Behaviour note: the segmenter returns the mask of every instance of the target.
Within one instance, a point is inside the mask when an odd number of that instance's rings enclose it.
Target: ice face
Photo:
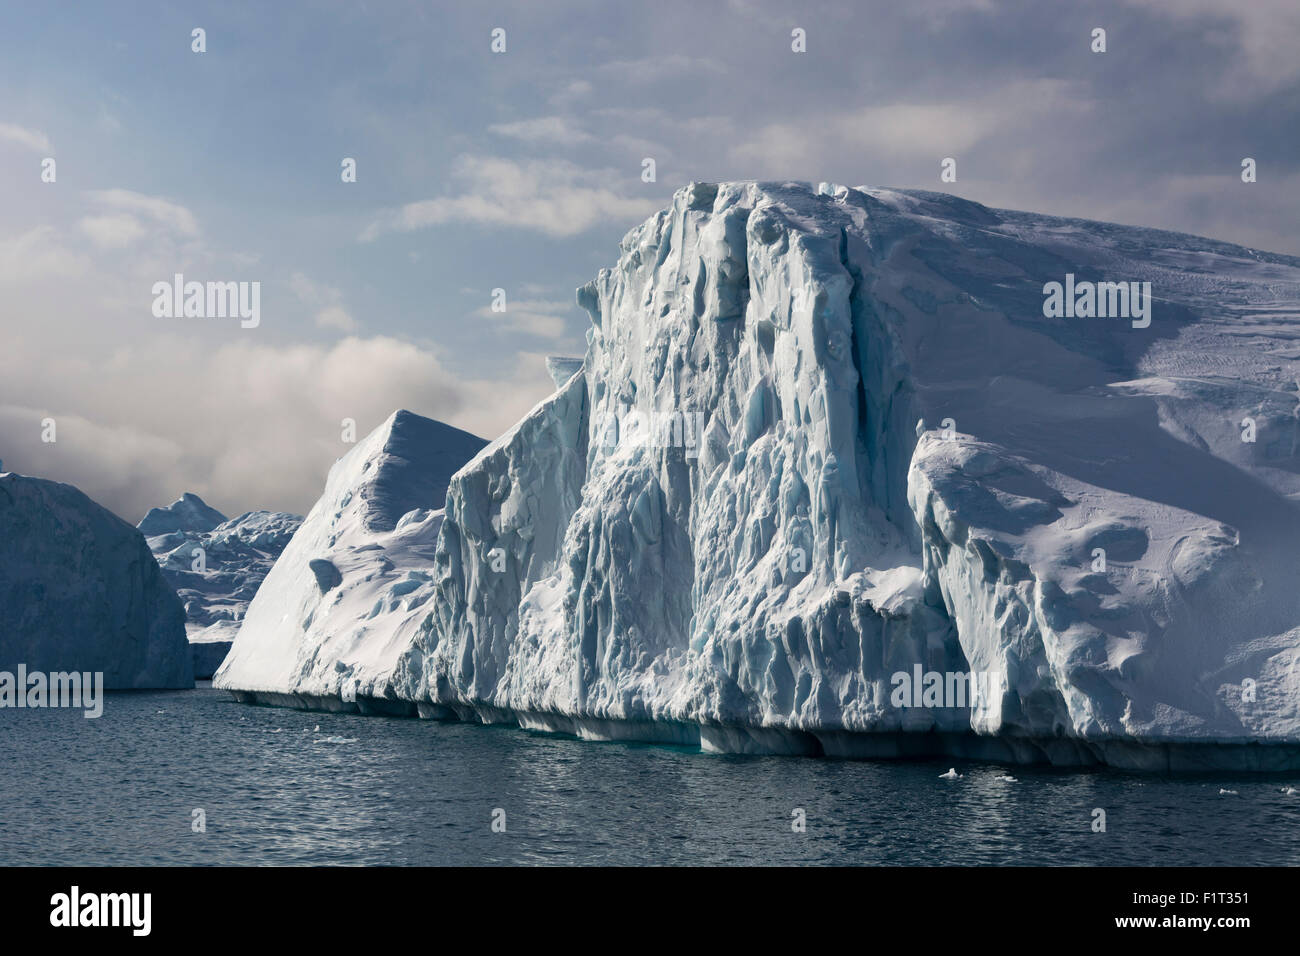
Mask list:
[[[0,643],[0,670],[13,674],[20,663],[30,672],[102,672],[106,689],[182,688],[193,686],[193,670],[185,633],[183,606],[164,578],[140,533],[69,485],[13,474],[0,475]]]
[[[508,675],[530,678],[545,692],[562,678],[513,662],[531,651],[543,656],[559,650],[558,658],[565,658],[559,642],[550,638],[529,645],[520,632],[519,618],[537,607],[540,619],[548,622],[556,610],[546,602],[560,593],[547,588],[565,554],[564,535],[579,504],[587,465],[586,383],[576,375],[553,396],[535,407],[523,421],[483,450],[452,478],[447,494],[445,518],[438,538],[428,613],[402,666],[398,694],[437,707],[472,712],[477,703],[495,699]]]
[[[1232,756],[1179,755],[1171,746],[1248,740],[1300,744],[1300,571],[1300,435],[1293,337],[1300,324],[1300,261],[1191,236],[997,210],[938,193],[792,184],[693,184],[621,242],[619,261],[577,292],[592,321],[582,371],[457,473],[449,486],[426,611],[407,648],[388,657],[386,694],[414,702],[425,715],[504,720],[587,735],[675,740],[718,750],[884,755],[934,746],[1008,757],[1155,766],[1202,759],[1262,767],[1296,759],[1282,748],[1239,748]],[[1153,290],[1144,315],[1062,315],[1044,307],[1045,288],[1146,288]],[[979,676],[984,692],[957,705],[902,688],[927,674]]]
[[[619,266],[578,292],[594,323],[583,377],[575,380],[454,479],[440,548],[440,593],[421,638],[422,680],[413,693],[457,713],[546,715],[536,719],[591,735],[618,733],[620,723],[659,725],[650,735],[679,736],[678,724],[711,749],[818,749],[816,730],[962,729],[966,716],[955,711],[904,711],[888,705],[889,675],[917,661],[959,663],[948,615],[923,603],[919,552],[908,549],[910,513],[906,511],[904,477],[882,473],[877,481],[909,525],[896,526],[870,485],[866,449],[858,448],[859,379],[854,351],[853,274],[843,262],[840,229],[795,233],[754,186],[695,186],[678,194],[674,207],[627,236]],[[494,573],[488,555],[505,555],[506,567]]]

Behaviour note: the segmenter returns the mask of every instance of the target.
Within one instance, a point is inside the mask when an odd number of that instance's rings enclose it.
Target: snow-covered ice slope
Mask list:
[[[424,606],[432,593],[433,555],[449,478],[486,443],[473,434],[400,410],[331,467],[325,491],[283,551],[251,601],[231,651],[214,677],[214,686],[245,692],[244,698],[274,703],[317,703],[347,695],[377,702],[392,696],[388,689],[394,667],[426,613]]]
[[[1170,232],[996,210],[939,193],[796,184],[693,184],[622,241],[619,262],[577,293],[592,322],[581,372],[455,475],[448,496],[427,615],[385,693],[416,701],[423,714],[509,721],[590,735],[699,742],[705,749],[864,755],[945,751],[1018,759],[1151,767],[1300,765],[1300,440],[1300,260]],[[1046,283],[1151,282],[1151,318],[1045,318]],[[992,690],[976,700],[900,707],[895,674],[982,674]]]
[[[139,526],[169,529],[146,538],[168,582],[176,589],[186,609],[186,626],[194,661],[196,678],[211,678],[229,650],[253,596],[303,520],[299,515],[254,510],[229,520],[205,504],[197,495],[188,493],[167,509],[152,509]]]
[[[9,473],[0,476],[0,672],[14,673],[21,663],[31,672],[102,672],[107,689],[182,688],[194,686],[181,602],[163,576],[140,533],[70,485]]]

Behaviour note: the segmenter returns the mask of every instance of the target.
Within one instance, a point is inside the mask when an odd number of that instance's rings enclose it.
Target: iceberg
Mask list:
[[[213,678],[213,686],[232,689],[241,700],[295,706],[415,713],[415,703],[397,698],[393,678],[402,653],[410,647],[435,589],[432,572],[448,483],[452,475],[485,445],[484,440],[448,425],[399,410],[332,467],[322,495],[282,551],[249,604],[230,651]]]
[[[198,531],[209,531],[226,520],[225,516],[209,506],[197,495],[185,492],[181,498],[164,508],[152,508],[136,527],[147,537],[175,532]]]
[[[549,362],[558,390],[451,477],[421,613],[375,637],[355,608],[350,640],[286,669],[283,655],[227,677],[227,687],[333,696],[344,672],[396,709],[429,717],[505,722],[588,737],[669,741],[712,751],[870,757],[944,753],[1004,760],[1164,769],[1300,767],[1300,498],[1300,259],[1172,232],[993,209],[942,193],[821,184],[693,183],[622,241],[618,261],[577,292],[591,320],[583,362]],[[897,703],[896,676],[916,674],[938,687],[958,675],[982,692]],[[1081,298],[1067,311],[1044,305],[1066,285]],[[1137,288],[1145,300],[1130,312],[1121,290]],[[284,620],[302,622],[309,607],[292,607]]]
[[[210,679],[230,648],[250,602],[266,575],[303,520],[300,515],[256,510],[228,520],[196,495],[188,493],[166,509],[152,509],[138,527],[143,531],[153,529],[146,539],[168,582],[175,588],[185,607],[187,631],[197,679]]]
[[[104,689],[193,688],[193,669],[184,630],[185,614],[179,598],[164,579],[140,532],[70,485],[9,473],[0,474],[0,618],[0,671],[13,674],[22,664],[28,672],[102,672]]]

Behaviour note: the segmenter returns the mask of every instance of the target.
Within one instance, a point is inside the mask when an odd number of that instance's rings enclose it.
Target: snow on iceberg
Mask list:
[[[168,582],[175,588],[186,609],[186,625],[197,679],[211,678],[229,650],[253,596],[302,521],[302,516],[257,510],[229,519],[207,506],[197,495],[188,493],[167,509],[152,509],[138,527],[164,528],[146,538]]]
[[[210,531],[218,525],[227,520],[224,515],[209,506],[198,496],[192,493],[184,493],[181,498],[164,508],[152,508],[136,526],[147,538],[173,532],[199,532]]]
[[[238,691],[242,700],[347,709],[354,700],[376,709],[415,710],[411,702],[394,702],[389,684],[400,656],[410,646],[434,589],[432,578],[433,558],[449,478],[486,443],[470,433],[400,410],[332,466],[324,492],[278,558],[249,605],[231,651],[214,677],[214,686]]]
[[[592,322],[581,370],[451,480],[426,614],[405,653],[386,645],[392,678],[383,693],[414,702],[422,714],[509,722],[590,736],[675,740],[712,750],[870,755],[945,752],[1025,761],[1261,769],[1300,765],[1300,462],[1300,352],[1300,260],[1177,233],[998,210],[939,193],[793,184],[693,184],[622,241],[619,262],[577,293]],[[1048,288],[1063,282],[1094,297],[1063,315],[1043,306]],[[1128,283],[1151,283],[1145,317],[1124,315]],[[915,674],[926,692],[900,692],[899,677]],[[951,695],[953,674],[985,692]]]
[[[103,672],[105,689],[192,688],[193,671],[185,635],[183,606],[162,574],[139,532],[70,485],[8,473],[0,476],[0,669],[11,674],[23,663],[29,672]]]

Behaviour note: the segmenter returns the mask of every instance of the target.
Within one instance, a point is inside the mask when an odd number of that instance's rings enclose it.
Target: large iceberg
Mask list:
[[[229,520],[190,492],[169,507],[151,509],[138,527],[147,533],[147,541],[166,578],[176,590],[186,609],[186,627],[197,679],[210,679],[230,649],[252,597],[303,520],[299,515],[254,510]]]
[[[0,670],[13,675],[21,664],[30,672],[102,672],[105,689],[189,688],[194,682],[181,602],[164,579],[140,532],[69,485],[10,473],[0,474],[0,643]]]
[[[484,439],[406,411],[398,411],[332,467],[323,493],[268,574],[248,607],[233,647],[214,677],[214,686],[237,690],[244,700],[326,707],[351,705],[356,700],[376,709],[414,710],[411,702],[395,702],[391,681],[398,660],[411,644],[435,589],[432,576],[433,559],[449,478],[485,445]]]
[[[560,389],[451,479],[422,620],[288,670],[270,660],[243,682],[329,694],[331,668],[368,679],[376,696],[432,716],[509,722],[589,736],[668,740],[713,750],[863,756],[947,752],[1017,760],[1159,768],[1300,766],[1300,386],[1300,260],[1182,234],[997,210],[944,194],[827,185],[694,183],[622,241],[619,262],[577,293],[592,322],[582,367],[552,365]]]

